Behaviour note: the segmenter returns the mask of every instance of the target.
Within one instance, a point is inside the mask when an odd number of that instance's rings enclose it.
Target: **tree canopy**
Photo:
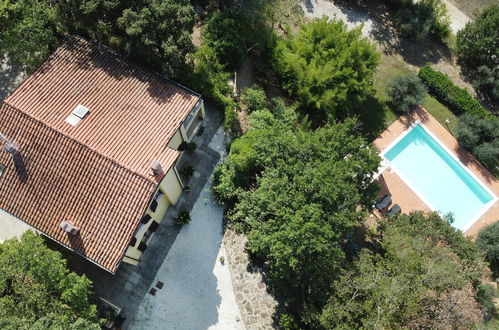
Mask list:
[[[248,249],[256,257],[267,262],[274,288],[285,301],[290,310],[299,316],[298,322],[309,325],[313,323],[328,295],[330,284],[346,259],[339,243],[361,217],[357,206],[370,204],[374,197],[375,190],[369,185],[369,177],[377,168],[379,159],[374,149],[356,133],[357,126],[355,120],[348,120],[344,123],[327,125],[314,131],[304,131],[296,125],[296,116],[292,110],[284,107],[275,100],[269,110],[257,110],[252,112],[250,120],[254,128],[233,143],[227,161],[216,171],[214,191],[223,199],[235,204],[228,214],[231,223],[248,233]]]
[[[0,244],[0,329],[100,329],[96,306],[89,303],[89,298],[91,294],[91,282],[87,278],[68,271],[65,261],[58,252],[50,250],[44,243],[43,239],[32,231],[28,231],[19,239],[12,239]]]
[[[485,254],[485,259],[489,262],[495,277],[499,277],[499,221],[496,221],[495,223],[481,230],[478,235],[476,242],[478,246]]]
[[[343,271],[339,280],[334,283],[331,297],[323,311],[321,321],[324,328],[357,329],[394,328],[469,328],[473,325],[482,321],[484,311],[477,301],[476,288],[481,278],[486,272],[486,267],[477,248],[473,243],[436,214],[425,215],[419,212],[392,219],[384,223],[378,240],[380,245],[373,249],[363,249],[350,268]]]
[[[275,51],[275,67],[283,82],[283,88],[297,99],[301,108],[308,109],[320,116],[324,116],[344,118],[354,110],[372,90],[372,78],[379,60],[379,55],[376,51],[374,45],[361,35],[361,26],[350,31],[343,22],[322,18],[303,25],[297,35],[291,35],[286,39],[278,41]]]
[[[0,6],[0,38],[10,58],[23,64],[31,71],[40,65],[43,61],[58,45],[68,33],[77,34],[105,44],[129,57],[169,76],[179,76],[186,55],[194,50],[190,35],[195,23],[195,12],[188,0],[105,0],[64,1],[60,0],[22,0],[3,2]]]
[[[477,19],[468,23],[463,30],[458,31],[456,43],[459,59],[470,68],[475,69],[482,65],[486,65],[490,68],[493,68],[499,64],[499,5],[494,5],[484,10]]]
[[[413,74],[404,74],[396,77],[389,82],[387,93],[391,99],[392,105],[398,112],[404,113],[414,109],[418,105],[420,105],[427,93],[426,86],[422,82],[419,77]]]

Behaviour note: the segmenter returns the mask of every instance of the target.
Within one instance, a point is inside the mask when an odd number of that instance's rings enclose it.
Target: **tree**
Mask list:
[[[202,37],[207,46],[213,49],[220,61],[225,66],[229,66],[230,71],[231,69],[238,68],[247,52],[246,38],[245,34],[249,32],[245,27],[245,17],[244,15],[229,11],[224,11],[222,12],[215,12],[207,22]]]
[[[24,64],[29,71],[32,71],[39,66],[48,54],[57,46],[60,40],[68,31],[68,27],[60,7],[54,1],[36,0],[23,0],[19,1],[4,1],[0,6],[0,40],[2,40],[2,50],[6,52],[11,60]]]
[[[456,138],[462,146],[471,152],[493,173],[497,173],[499,169],[499,120],[494,118],[489,120],[485,119],[469,114],[465,114],[460,117],[456,130]]]
[[[322,18],[303,25],[297,35],[292,35],[288,38],[278,41],[275,51],[275,67],[283,82],[284,89],[290,94],[296,97],[301,108],[313,111],[315,116],[320,117],[328,116],[332,118],[336,116],[344,118],[361,103],[372,90],[372,78],[379,60],[379,55],[372,44],[366,39],[361,37],[361,26],[350,31],[342,21],[331,21],[326,18]]]
[[[7,1],[5,5],[0,6],[0,38],[10,58],[26,65],[29,70],[33,70],[43,62],[47,55],[53,51],[67,34],[76,34],[100,42],[153,69],[171,77],[178,77],[184,68],[185,56],[195,50],[190,37],[196,20],[195,12],[188,0],[108,0],[104,1],[98,0],[70,1],[60,0],[23,0],[19,1]]]
[[[484,10],[477,19],[468,23],[463,30],[458,31],[456,43],[459,58],[465,65],[474,70],[482,65],[486,65],[492,69],[499,64],[499,6],[495,5]]]
[[[493,68],[489,68],[487,65],[483,65],[477,68],[475,81],[473,83],[475,88],[480,91],[493,102],[499,101],[499,64]]]
[[[351,267],[343,271],[339,280],[333,284],[332,295],[322,313],[321,322],[324,328],[339,328],[343,329],[364,328],[467,328],[483,319],[483,310],[477,301],[475,288],[486,271],[486,267],[482,260],[479,252],[473,243],[435,213],[428,215],[419,212],[397,217],[383,223],[379,236],[372,239],[379,244],[371,250],[363,249]]]
[[[499,220],[493,224],[489,226],[482,229],[479,233],[476,242],[477,246],[485,253],[485,258],[490,264],[491,269],[493,272],[495,277],[499,277]]]
[[[400,112],[405,113],[411,110],[422,102],[427,93],[426,86],[421,82],[420,78],[413,74],[406,74],[395,77],[388,85],[388,90],[387,92],[395,109]]]
[[[241,96],[241,100],[245,105],[248,111],[251,112],[257,110],[261,110],[265,109],[266,103],[266,98],[267,98],[265,93],[261,87],[257,85],[252,86],[244,89]]]
[[[378,168],[379,158],[375,151],[357,132],[357,124],[352,118],[341,124],[328,125],[311,132],[303,131],[298,127],[288,126],[287,121],[280,121],[277,110],[268,126],[262,125],[251,130],[232,144],[230,154],[215,176],[214,191],[223,199],[234,205],[227,214],[232,224],[248,234],[248,250],[257,258],[266,262],[273,287],[285,302],[290,312],[297,317],[299,324],[310,326],[317,323],[317,316],[329,293],[330,284],[345,262],[345,256],[340,244],[342,240],[360,218],[359,206],[369,205],[375,196],[374,186],[369,185],[371,175]]]
[[[146,64],[151,67],[171,77],[179,73],[186,55],[195,50],[191,40],[191,34],[196,21],[194,10],[187,0],[142,0],[140,1],[131,1],[129,7],[123,11],[122,15],[117,21],[118,26],[124,33],[122,48],[127,55]]]
[[[19,240],[12,239],[0,244],[0,328],[7,329],[100,329],[96,306],[89,303],[89,298],[91,294],[91,282],[87,278],[68,271],[65,260],[61,258],[61,253],[48,249],[40,236],[28,230]]]

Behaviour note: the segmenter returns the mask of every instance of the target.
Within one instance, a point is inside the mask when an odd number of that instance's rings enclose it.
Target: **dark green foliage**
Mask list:
[[[165,74],[170,77],[174,77],[178,75],[184,63],[186,55],[195,50],[191,40],[191,34],[196,21],[194,10],[187,0],[131,0],[117,20],[118,27],[123,35],[120,47],[123,52],[132,58],[146,64],[150,67]]]
[[[230,70],[238,68],[246,54],[247,46],[245,33],[249,33],[248,29],[245,25],[246,21],[245,16],[236,14],[230,11],[225,11],[221,12],[215,12],[207,22],[203,32],[203,39],[207,46],[212,48],[220,62],[224,67],[228,65]]]
[[[89,298],[91,294],[91,282],[87,278],[68,271],[65,261],[59,252],[53,251],[46,247],[42,238],[31,231],[27,231],[19,240],[15,239],[6,241],[0,245],[0,328],[7,329],[100,329],[96,306],[89,303]]]
[[[493,285],[489,284],[483,284],[479,286],[478,285],[477,298],[478,302],[485,308],[489,315],[491,315],[495,314],[495,308],[493,299],[497,296],[497,290]]]
[[[379,236],[372,239],[378,244],[373,251],[363,249],[351,268],[342,271],[340,278],[333,286],[332,295],[321,316],[321,322],[324,328],[358,329],[433,328],[467,328],[482,320],[483,313],[476,299],[474,287],[487,272],[486,267],[479,252],[473,243],[436,214],[414,213],[410,215],[404,215],[388,220],[381,228]]]
[[[457,87],[446,74],[432,69],[427,63],[419,70],[419,76],[424,83],[428,86],[430,93],[434,95],[438,100],[447,105],[454,112],[459,115],[465,113],[469,113],[483,118],[487,118],[491,117],[491,113],[485,108],[474,98],[470,95],[466,89]]]
[[[284,300],[290,313],[296,316],[295,322],[290,316],[280,321],[286,324],[317,324],[317,316],[330,291],[330,284],[346,260],[340,245],[341,240],[361,216],[357,211],[358,205],[368,205],[374,197],[375,189],[369,185],[369,175],[376,171],[379,161],[377,154],[356,131],[357,125],[353,119],[341,124],[328,125],[313,132],[304,132],[287,121],[278,119],[294,116],[280,114],[276,110],[270,120],[251,130],[232,144],[230,153],[226,161],[217,171],[213,188],[220,198],[235,205],[228,213],[228,218],[235,227],[248,233],[248,250],[259,259],[266,261],[273,287]],[[254,113],[269,110],[259,110]]]
[[[388,85],[388,89],[387,93],[391,99],[391,102],[393,106],[398,112],[405,113],[413,109],[418,105],[420,105],[426,94],[427,90],[425,86],[417,76],[413,74],[405,74],[394,78]]]
[[[197,148],[197,144],[194,142],[190,142],[186,144],[186,151],[191,153],[195,152]]]
[[[283,82],[284,89],[291,95],[295,96],[301,108],[312,111],[318,118],[331,117],[345,118],[372,92],[372,78],[379,60],[379,55],[376,51],[374,45],[361,36],[361,27],[349,31],[343,21],[331,21],[326,18],[322,18],[303,25],[297,35],[290,35],[288,39],[278,41],[275,53],[275,67]]]
[[[404,37],[411,38],[418,40],[422,40],[428,38],[429,34],[431,33],[441,40],[446,39],[450,34],[450,22],[445,5],[439,0],[422,0],[417,2],[409,1],[398,1],[399,7],[395,16],[395,22],[399,31]]]
[[[178,225],[182,225],[187,224],[191,221],[191,217],[189,211],[182,209],[178,214],[176,218],[176,222]]]
[[[494,277],[499,277],[499,220],[493,224],[481,230],[477,238],[476,243],[481,250],[485,253],[485,258],[490,264],[491,269],[494,273]]]
[[[182,175],[188,178],[192,177],[195,171],[195,168],[191,165],[186,165],[179,171],[181,175]]]
[[[245,89],[244,90],[241,96],[241,100],[245,105],[248,111],[251,112],[255,110],[263,110],[266,106],[266,95],[262,88],[258,85],[254,85],[250,87]]]
[[[484,10],[477,19],[468,23],[464,29],[460,30],[457,34],[457,49],[459,58],[465,65],[474,70],[480,66],[485,65],[491,68],[499,65],[499,6],[496,5]]]
[[[493,102],[499,102],[499,65],[498,65],[491,69],[484,65],[477,68],[476,77],[474,83],[474,87],[481,92],[488,98]]]
[[[459,121],[456,130],[456,138],[462,146],[471,152],[493,173],[499,173],[499,119],[483,119],[469,114],[465,114],[459,118]]]
[[[58,1],[36,0],[23,0],[19,1],[8,1],[0,4],[0,40],[2,40],[2,51],[7,52],[11,60],[24,64],[29,71],[36,69],[49,54],[59,44],[60,40],[69,30],[68,23],[65,18],[65,14],[62,8],[58,5]]]
[[[26,65],[29,70],[34,70],[68,33],[77,34],[101,42],[139,62],[170,77],[178,77],[184,68],[185,56],[194,50],[190,35],[193,29],[196,17],[193,9],[188,0],[94,0],[74,1],[52,0],[23,0],[9,2],[0,7],[0,36],[5,50],[12,59]]]
[[[236,111],[235,113],[236,104],[231,96],[232,90],[228,83],[230,74],[225,72],[223,66],[219,61],[213,49],[205,45],[201,45],[193,55],[193,66],[186,79],[190,87],[199,92],[205,97],[211,100],[224,109],[224,125],[226,129],[231,127],[236,117]]]

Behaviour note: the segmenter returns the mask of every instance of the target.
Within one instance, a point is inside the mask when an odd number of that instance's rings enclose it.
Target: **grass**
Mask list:
[[[401,59],[391,56],[382,56],[378,70],[374,76],[373,82],[376,92],[374,96],[367,99],[359,113],[360,120],[363,122],[363,130],[369,139],[373,140],[378,136],[391,124],[397,119],[400,115],[393,111],[388,104],[389,98],[387,94],[387,90],[388,82],[398,75],[410,73],[417,74],[417,68],[412,67]],[[422,106],[444,126],[448,130],[453,133],[457,124],[457,117],[444,105],[428,94],[423,101]],[[446,119],[450,119],[449,125],[446,124]]]

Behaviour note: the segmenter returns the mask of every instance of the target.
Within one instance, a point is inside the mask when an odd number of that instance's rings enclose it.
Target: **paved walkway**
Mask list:
[[[141,303],[130,325],[130,329],[246,329],[238,308],[232,284],[228,262],[222,263],[218,260],[222,256],[227,259],[222,239],[223,206],[217,203],[211,189],[211,178],[206,184],[194,205],[191,214],[192,219],[190,223],[182,227],[165,260],[159,269],[151,287],[155,288],[159,280],[165,285],[153,295],[148,294]],[[221,127],[210,144],[210,148],[224,153],[223,142],[223,131]]]

